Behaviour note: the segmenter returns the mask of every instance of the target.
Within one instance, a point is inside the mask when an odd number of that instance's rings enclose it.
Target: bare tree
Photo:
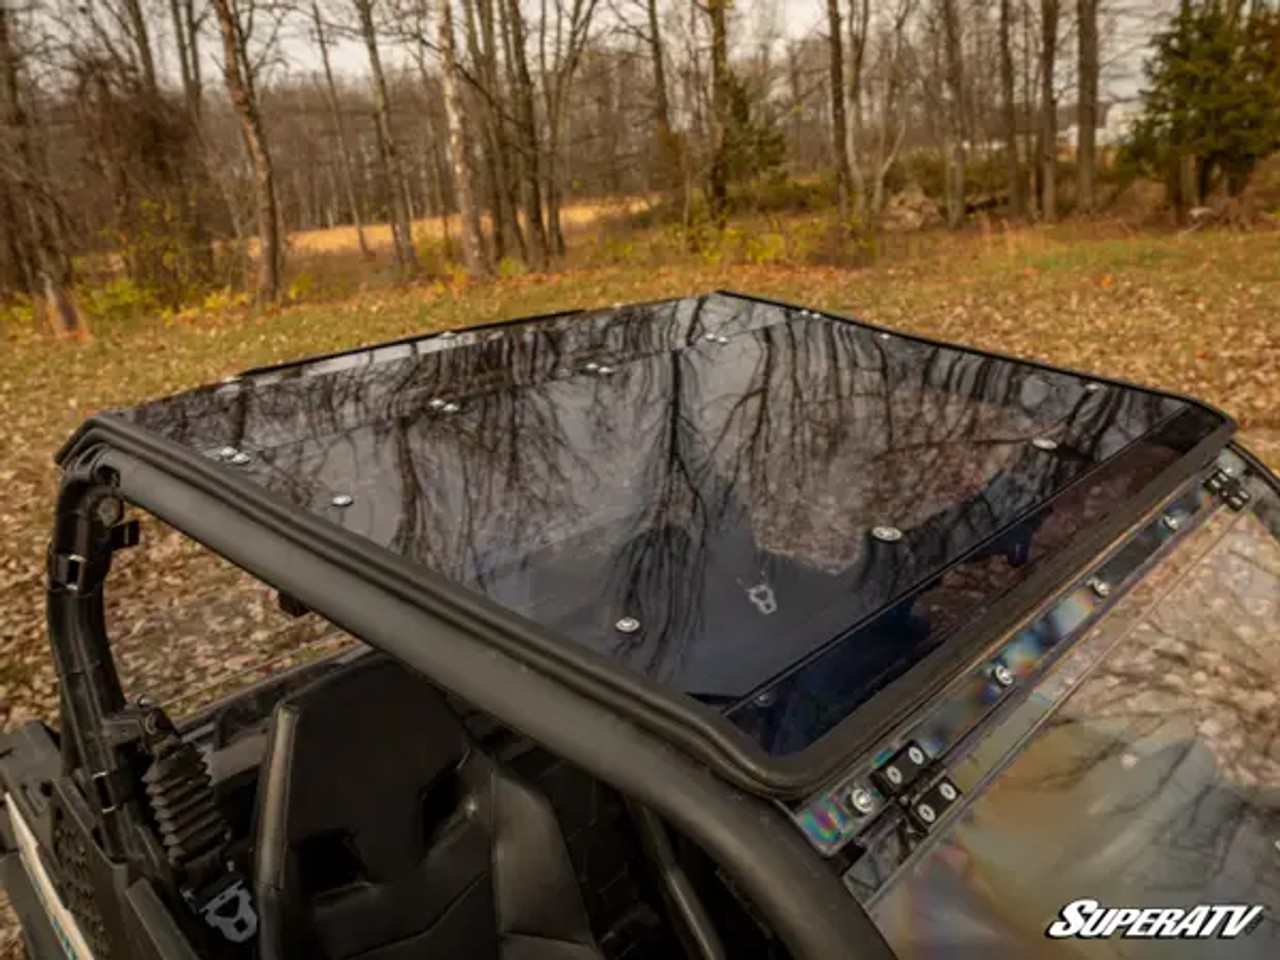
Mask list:
[[[72,292],[73,275],[71,257],[63,242],[59,221],[63,214],[46,178],[41,175],[32,138],[32,131],[19,83],[21,54],[13,31],[8,4],[0,3],[0,211],[4,221],[0,236],[7,249],[0,250],[19,289],[24,289],[39,301],[52,332],[84,336],[88,333]]]
[[[712,99],[711,110],[711,155],[708,191],[709,205],[713,221],[720,227],[724,227],[727,216],[728,186],[728,136],[730,101],[730,85],[726,7],[728,0],[708,0],[705,7],[710,22],[711,36]]]
[[[343,119],[329,54],[329,45],[318,1],[312,0],[312,12],[316,41],[320,54],[326,85],[327,98],[333,123],[343,187],[356,233],[361,255],[367,258],[372,256],[365,234],[360,207],[355,190],[346,125]]]
[[[354,0],[361,33],[367,50],[373,86],[376,131],[383,176],[391,198],[393,246],[396,264],[403,272],[412,273],[418,270],[418,261],[412,238],[410,206],[405,179],[402,175],[394,133],[391,125],[389,99],[378,46],[373,14],[373,0]]]
[[[957,0],[942,0],[942,18],[946,87],[943,150],[945,185],[945,206],[948,225],[955,229],[963,223],[966,209],[965,191],[966,163],[964,141],[964,79],[962,39]]]
[[[260,304],[275,302],[279,298],[283,268],[283,246],[273,163],[263,127],[254,81],[253,65],[248,55],[245,30],[233,0],[211,0],[223,39],[224,81],[238,120],[244,145],[253,165],[256,218],[260,245],[256,297]]]
[[[453,184],[462,223],[462,242],[464,259],[468,272],[474,276],[488,275],[491,270],[481,228],[479,211],[474,192],[474,175],[466,130],[455,49],[454,28],[451,0],[440,0],[438,41],[442,64],[442,80],[453,172]]]
[[[1013,21],[1013,0],[1000,0],[999,44],[1000,48],[1000,72],[1002,124],[1009,194],[1009,208],[1015,217],[1025,217],[1027,212],[1018,139],[1018,125],[1016,95],[1016,78],[1012,39]]]
[[[199,46],[199,32],[205,14],[196,15],[194,0],[169,0],[171,20],[183,89],[191,115],[198,119],[202,105],[201,64]]]
[[[1055,87],[1055,76],[1060,8],[1060,0],[1041,0],[1041,50],[1040,73],[1041,90],[1040,115],[1041,213],[1045,222],[1054,222],[1057,217],[1057,193],[1056,188],[1058,144],[1057,139],[1057,107]]]
[[[530,263],[537,270],[546,270],[550,264],[547,231],[543,218],[541,165],[535,106],[534,84],[528,65],[524,19],[519,0],[504,0],[504,39],[515,101],[515,123],[522,170],[522,204],[525,215],[525,227]]]
[[[1077,116],[1079,136],[1077,154],[1077,209],[1083,213],[1093,213],[1095,201],[1096,162],[1096,130],[1098,114],[1099,56],[1098,0],[1078,0],[1078,101]]]
[[[850,196],[852,188],[848,144],[847,140],[848,134],[845,107],[844,63],[839,0],[827,0],[831,112],[832,116],[832,150],[835,164],[837,200],[841,221],[847,222],[851,212]]]

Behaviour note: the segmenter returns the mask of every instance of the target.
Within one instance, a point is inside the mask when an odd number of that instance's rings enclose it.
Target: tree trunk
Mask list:
[[[440,7],[439,28],[439,48],[442,61],[442,81],[452,163],[453,186],[461,218],[463,255],[467,272],[473,276],[483,276],[491,273],[482,233],[478,208],[473,187],[474,178],[468,146],[455,50],[453,20],[450,0],[443,0]]]
[[[129,22],[129,30],[138,59],[138,63],[146,89],[153,93],[158,92],[156,69],[148,32],[146,17],[142,9],[141,0],[125,0],[125,12]]]
[[[72,294],[73,276],[72,262],[57,223],[59,212],[49,190],[41,187],[19,84],[19,54],[10,32],[9,7],[0,2],[0,140],[9,148],[4,163],[0,163],[0,177],[9,177],[9,183],[0,180],[0,197],[6,220],[4,231],[7,245],[15,259],[14,272],[39,306],[52,332],[59,336],[72,335],[82,339],[88,336],[87,326]]]
[[[1010,198],[1009,207],[1014,217],[1026,217],[1027,209],[1019,150],[1015,80],[1015,69],[1012,40],[1013,0],[1000,0],[1000,74],[1002,94],[1002,120],[1006,157],[1006,167]]]
[[[312,11],[317,41],[326,82],[327,97],[336,137],[343,186],[362,257],[371,259],[373,255],[368,245],[356,193],[345,124],[342,117],[336,86],[332,72],[327,39],[319,7],[318,0],[313,0]]]
[[[832,120],[832,149],[835,166],[837,201],[841,221],[847,224],[851,211],[851,175],[847,139],[844,87],[844,64],[839,0],[827,0],[829,36],[829,79]]]
[[[404,273],[411,274],[418,271],[418,262],[413,243],[406,183],[400,168],[397,148],[391,124],[388,94],[373,21],[372,0],[355,0],[361,31],[368,53],[374,93],[375,127],[383,176],[388,188],[391,200],[393,247],[396,264]]]
[[[1099,61],[1098,0],[1078,0],[1079,40],[1078,87],[1078,124],[1079,136],[1077,156],[1077,209],[1082,213],[1088,214],[1094,212],[1096,172],[1096,131],[1098,110]]]
[[[1057,218],[1057,106],[1054,86],[1060,6],[1059,0],[1041,0],[1042,25],[1041,68],[1041,143],[1041,211],[1044,222],[1055,222]]]
[[[964,86],[962,41],[957,0],[942,0],[946,88],[948,92],[945,119],[944,169],[946,182],[946,213],[948,225],[954,229],[962,225],[965,214],[965,153],[963,139]]]
[[[511,71],[516,103],[516,126],[523,177],[522,199],[526,221],[525,227],[531,267],[544,272],[549,266],[548,238],[542,212],[541,179],[533,84],[528,67],[523,17],[518,0],[505,0],[505,27],[508,32],[509,46],[508,64]]]
[[[711,122],[712,146],[709,181],[709,206],[713,221],[720,229],[725,226],[727,219],[728,191],[728,132],[730,101],[730,85],[727,36],[726,7],[728,0],[708,0],[705,9],[709,15],[711,31],[712,83],[712,115]]]
[[[241,26],[237,21],[228,0],[212,0],[223,40],[224,54],[224,81],[238,120],[243,141],[253,164],[256,220],[260,243],[256,300],[260,305],[275,302],[279,297],[283,263],[283,249],[274,171],[259,111],[249,66],[245,61],[241,36]]]

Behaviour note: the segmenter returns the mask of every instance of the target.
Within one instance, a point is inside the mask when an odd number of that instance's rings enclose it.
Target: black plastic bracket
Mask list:
[[[922,833],[928,833],[948,810],[959,800],[960,794],[959,790],[947,776],[943,775],[932,782],[915,796],[907,805],[907,814],[915,827]]]
[[[925,750],[912,741],[872,773],[872,779],[877,788],[887,796],[899,796],[905,794],[916,780],[925,772],[931,761]]]

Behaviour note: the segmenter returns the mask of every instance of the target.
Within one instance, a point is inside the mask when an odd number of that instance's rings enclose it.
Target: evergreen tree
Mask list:
[[[1223,185],[1234,200],[1244,191],[1257,164],[1280,149],[1280,13],[1269,0],[1255,0],[1250,4],[1210,1],[1184,4],[1168,29],[1156,36],[1156,53],[1147,70],[1144,113],[1125,148],[1124,159],[1135,168],[1164,178],[1174,206],[1182,211],[1189,200],[1182,188],[1184,164],[1193,163],[1196,200],[1203,205],[1216,185]]]

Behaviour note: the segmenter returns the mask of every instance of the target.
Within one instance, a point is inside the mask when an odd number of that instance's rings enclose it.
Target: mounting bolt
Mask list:
[[[1181,527],[1181,521],[1176,515],[1170,514],[1163,517],[1163,524],[1168,530],[1176,532]]]
[[[890,526],[877,526],[872,529],[871,533],[872,537],[880,541],[890,543],[900,541],[903,536],[902,532],[898,528]]]
[[[241,466],[248,464],[252,459],[251,455],[242,451],[238,451],[230,458],[229,462],[234,465]]]
[[[459,412],[461,408],[460,405],[454,402],[447,402],[440,408],[443,413],[451,414]]]
[[[921,820],[928,824],[932,823],[936,820],[937,815],[933,808],[928,804],[922,804],[917,805],[916,811]]]
[[[886,767],[884,772],[886,779],[895,786],[899,786],[903,781],[903,774],[897,766],[891,765]]]
[[[237,454],[236,448],[229,446],[223,446],[218,452],[218,457],[223,460],[229,460]]]
[[[758,707],[763,708],[770,708],[776,701],[776,692],[772,691],[765,691],[757,696],[754,700],[754,704]]]
[[[991,676],[1000,687],[1010,687],[1014,682],[1015,678],[1013,673],[1008,666],[1002,663],[996,663],[992,669]]]
[[[348,494],[336,494],[331,499],[331,504],[336,507],[343,508],[352,505],[354,501],[354,497]]]
[[[1032,445],[1036,448],[1043,451],[1052,451],[1058,449],[1058,442],[1052,439],[1045,437],[1039,437],[1032,440]]]
[[[1111,594],[1111,586],[1103,580],[1096,578],[1089,581],[1089,585],[1095,595],[1103,600]]]
[[[872,812],[875,807],[875,802],[870,792],[862,788],[856,788],[851,790],[848,796],[849,804],[854,811],[862,815],[866,815]]]
[[[594,373],[600,370],[600,366],[597,362],[591,361],[584,364],[584,370],[589,373]]]
[[[618,632],[626,634],[634,634],[640,630],[641,624],[639,620],[633,617],[623,617],[616,622],[615,628]]]
[[[914,765],[920,766],[924,764],[926,759],[924,752],[918,746],[912,745],[908,750],[908,757]]]
[[[882,341],[887,341],[892,338],[890,334],[886,332],[882,332],[878,334],[878,338]]]
[[[432,409],[439,410],[446,406],[446,401],[441,398],[433,398],[428,401],[428,407]]]
[[[958,793],[955,787],[951,783],[943,781],[939,786],[939,793],[947,802],[952,802],[957,798]]]
[[[615,372],[615,368],[607,365],[603,365],[598,367],[597,373],[602,376],[610,376]]]
[[[721,335],[716,338],[717,344],[721,345],[725,345],[730,342],[728,337]]]
[[[1095,393],[1102,389],[1102,384],[1095,382],[1087,382],[1083,388],[1086,393]]]
[[[704,335],[703,339],[708,342],[714,342],[717,340],[717,336],[714,332],[709,332]]]

